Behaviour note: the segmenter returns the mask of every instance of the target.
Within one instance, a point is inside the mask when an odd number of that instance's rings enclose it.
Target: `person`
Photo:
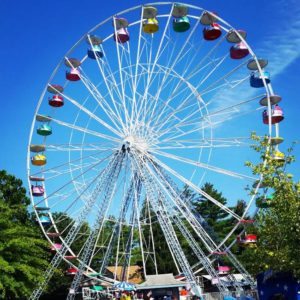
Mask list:
[[[123,291],[120,298],[120,300],[126,300],[126,295]]]
[[[183,287],[180,292],[180,300],[186,300],[187,296],[187,291],[185,287]]]
[[[126,295],[126,300],[131,300],[131,296],[130,292],[127,292]]]
[[[143,300],[144,296],[143,298],[143,293],[137,293],[137,300]]]

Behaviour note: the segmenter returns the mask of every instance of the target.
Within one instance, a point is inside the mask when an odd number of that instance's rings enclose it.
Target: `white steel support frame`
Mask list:
[[[191,204],[188,198],[186,202],[183,200],[179,200],[182,194],[177,187],[170,177],[164,172],[164,170],[157,165],[152,163],[157,171],[157,174],[161,181],[172,195],[174,199],[177,199],[178,204],[177,209],[183,209],[182,214],[183,218],[188,221],[191,226],[200,239],[207,250],[210,254],[214,252],[225,252],[229,260],[236,269],[243,277],[246,285],[250,285],[254,290],[256,286],[255,281],[242,265],[237,259],[230,249],[224,245],[218,246],[216,242],[218,242],[218,238],[213,230],[202,217],[199,213],[191,210]],[[201,250],[191,234],[189,233],[187,229],[178,215],[174,213],[174,217],[177,221],[176,223],[179,228],[181,232],[184,231],[188,241],[196,255],[201,254],[202,250]],[[235,286],[240,291],[243,289],[240,283],[236,283]],[[207,262],[202,263],[203,267],[210,273],[206,268]],[[212,277],[218,278],[217,274],[211,274]],[[171,211],[172,207],[168,205],[168,210]],[[199,262],[203,262],[200,259]]]
[[[97,242],[97,238],[103,227],[105,215],[106,215],[109,208],[117,186],[117,180],[123,165],[124,154],[121,150],[121,153],[116,153],[118,164],[113,171],[106,186],[105,185],[104,195],[99,208],[97,217],[93,228],[92,229],[90,234],[87,239],[81,258],[81,262],[78,268],[78,271],[75,276],[72,282],[67,299],[71,300],[75,298],[78,288],[87,265],[90,259],[93,254],[93,250]]]
[[[179,264],[181,269],[185,275],[189,283],[197,295],[201,295],[201,288],[197,284],[197,282],[187,259],[182,249],[175,232],[171,221],[169,215],[164,211],[160,210],[159,200],[160,202],[159,196],[163,200],[163,195],[157,194],[158,186],[153,182],[152,177],[147,170],[146,166],[148,162],[145,162],[143,157],[140,157],[140,155],[134,155],[133,159],[136,161],[136,167],[138,170],[144,186],[146,193],[152,207],[155,212],[157,218],[165,237],[168,244],[170,250],[173,254]]]
[[[123,197],[119,216],[117,221],[116,221],[112,231],[111,237],[108,244],[107,249],[104,255],[99,272],[100,274],[104,274],[105,270],[108,265],[110,259],[111,259],[113,252],[112,254],[113,247],[116,243],[120,231],[130,204],[132,195],[133,195],[134,191],[134,183],[132,178],[132,180],[130,186],[125,196],[126,197]]]

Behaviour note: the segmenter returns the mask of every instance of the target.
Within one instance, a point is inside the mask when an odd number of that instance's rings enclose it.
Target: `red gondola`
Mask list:
[[[66,272],[68,276],[69,275],[76,275],[76,274],[78,271],[78,269],[74,267],[69,267],[71,268],[68,268]]]
[[[76,81],[80,80],[80,73],[78,69],[72,68],[71,70],[66,72],[66,79],[70,81]]]
[[[53,107],[62,107],[64,105],[64,101],[62,96],[58,95],[53,95],[53,97],[49,99],[49,105]]]
[[[209,26],[204,28],[203,32],[203,36],[205,40],[211,41],[215,40],[221,36],[222,32],[220,27],[217,23],[213,23],[213,24]]]
[[[233,59],[241,59],[245,57],[249,54],[249,51],[246,45],[242,42],[239,43],[234,45],[230,48],[230,57]]]

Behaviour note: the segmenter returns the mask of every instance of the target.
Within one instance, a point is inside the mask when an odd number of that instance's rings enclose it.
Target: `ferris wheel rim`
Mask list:
[[[39,108],[43,100],[47,90],[47,86],[51,83],[53,78],[58,70],[61,66],[65,58],[58,64],[51,76],[43,92],[36,110],[33,122],[32,122],[30,138],[29,139],[27,160],[28,178],[29,178],[30,174],[30,153],[29,148],[31,144],[31,140],[35,123],[35,118],[39,111]],[[105,20],[94,27],[89,31],[80,39],[74,45],[66,54],[64,57],[68,57],[69,53],[72,53],[75,47],[81,43],[86,36],[98,29],[101,25],[111,20],[115,17],[113,15]],[[160,2],[156,3],[151,3],[143,5],[139,5],[129,9],[123,11],[118,14],[120,15],[141,8],[147,5],[173,5],[173,2]],[[237,34],[246,45],[257,64],[259,73],[262,75],[262,69],[259,64],[258,59],[248,44],[240,34],[236,31]],[[263,76],[263,81],[268,100],[268,104],[269,116],[270,114],[271,107],[270,102],[270,93],[266,81]],[[241,219],[246,216],[255,197],[254,194],[249,202],[247,207]],[[232,231],[230,235],[228,235],[218,247],[222,246],[226,241],[234,232],[239,224],[236,224],[236,227]],[[221,18],[216,16],[217,20],[222,22],[231,28],[234,28]],[[34,205],[34,209],[40,225],[43,228],[37,211]],[[204,11],[204,9],[191,5],[187,4],[186,5],[192,8],[199,9],[200,11]],[[272,133],[272,128],[269,122],[269,139],[271,139]],[[255,190],[255,194],[258,192],[259,184],[258,185]],[[35,203],[32,194],[31,199],[33,204]],[[259,183],[262,182],[263,178],[261,176]],[[226,31],[226,27],[222,29]],[[43,231],[46,237],[46,234],[44,230]],[[30,181],[28,180],[30,187]],[[51,212],[49,215],[51,216]],[[138,22],[141,23],[141,21]]]

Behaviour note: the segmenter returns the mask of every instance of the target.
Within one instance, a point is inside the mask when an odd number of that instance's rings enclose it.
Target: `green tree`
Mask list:
[[[213,230],[216,236],[221,239],[229,232],[233,225],[232,223],[233,221],[228,215],[228,213],[223,210],[219,207],[203,196],[200,195],[193,200],[193,205],[196,212],[206,221],[208,226]],[[227,206],[227,199],[215,188],[213,184],[207,182],[203,185],[201,189],[212,197],[220,203]],[[233,209],[236,210],[236,208]]]
[[[44,270],[48,264],[48,255],[46,251],[47,243],[41,237],[40,231],[30,219],[27,211],[27,207],[30,202],[26,195],[26,190],[22,185],[22,181],[2,170],[0,173],[0,299],[24,299],[28,297],[43,275]]]
[[[142,223],[143,239],[143,246],[144,250],[152,252],[151,230],[149,225],[151,221],[152,227],[152,232],[154,239],[155,252],[157,267],[158,274],[171,273],[177,274],[177,270],[170,252],[169,247],[159,223],[156,214],[145,198],[143,205],[140,216],[140,222]],[[155,269],[154,264],[151,258],[146,254],[148,258],[146,261],[146,269],[147,275],[155,274]],[[143,265],[142,261],[137,261],[137,263],[142,269]]]
[[[253,133],[252,138],[258,143],[252,148],[266,161],[256,164],[246,161],[246,165],[250,167],[255,175],[263,174],[263,184],[265,187],[258,198],[263,197],[263,193],[272,194],[272,198],[268,208],[261,209],[257,215],[256,228],[258,235],[258,244],[255,250],[248,250],[242,253],[241,259],[252,273],[256,274],[267,269],[272,269],[276,271],[290,271],[298,278],[300,278],[300,246],[300,183],[293,180],[293,176],[286,171],[287,167],[295,160],[292,154],[292,147],[288,150],[285,158],[285,162],[275,159],[278,154],[273,146],[269,147],[267,137],[263,138],[257,136]]]
[[[73,279],[73,276],[67,276],[66,272],[70,265],[63,260],[55,271],[49,283],[47,288],[41,298],[45,300],[54,298],[57,299],[65,299],[68,293],[69,288]],[[69,232],[74,221],[69,215],[63,212],[53,212],[52,215],[58,231],[64,240]],[[72,245],[70,245],[75,255],[79,254],[90,232],[90,228],[88,223],[84,222],[81,227],[79,232]],[[60,238],[56,237],[51,240],[55,243],[61,243]],[[48,230],[49,232],[54,231],[54,227],[49,227]],[[78,261],[71,261],[76,265]],[[50,246],[48,243],[48,252]],[[51,259],[54,254],[53,252]]]

